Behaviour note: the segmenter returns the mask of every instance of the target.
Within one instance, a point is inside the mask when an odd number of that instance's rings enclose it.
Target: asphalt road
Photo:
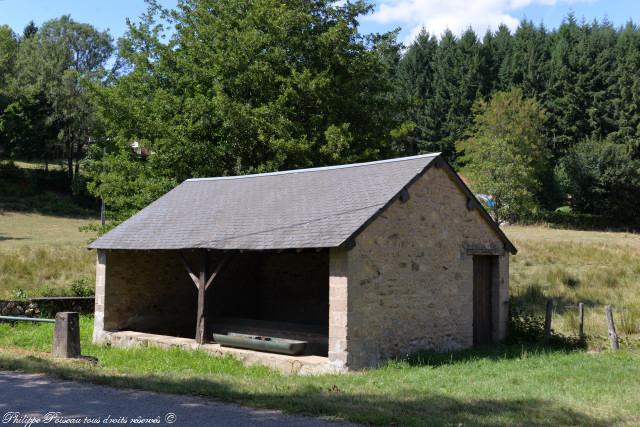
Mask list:
[[[278,411],[253,409],[231,404],[221,403],[201,398],[113,388],[105,386],[66,381],[39,374],[29,374],[10,371],[0,371],[0,425],[32,426],[47,425],[136,425],[209,426],[242,427],[247,426],[270,427],[290,427],[294,426],[315,427],[343,427],[351,424],[331,422],[319,419],[286,415]]]

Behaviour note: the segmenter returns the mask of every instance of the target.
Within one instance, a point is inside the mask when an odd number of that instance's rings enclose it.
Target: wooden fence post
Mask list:
[[[584,305],[581,301],[578,305],[578,309],[579,311],[578,315],[579,319],[579,339],[582,340],[584,339]]]
[[[551,335],[551,326],[553,306],[553,300],[548,298],[546,306],[546,311],[544,329],[544,340],[547,341],[550,339]]]
[[[619,347],[618,339],[613,318],[611,305],[606,305],[605,308],[606,315],[608,327],[608,332],[611,344],[611,349],[616,351]]]

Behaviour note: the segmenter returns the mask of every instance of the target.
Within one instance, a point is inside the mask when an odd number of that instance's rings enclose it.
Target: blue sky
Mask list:
[[[640,23],[640,0],[477,0],[473,1],[459,0],[378,0],[375,14],[362,19],[362,32],[383,32],[401,26],[401,40],[409,42],[423,25],[432,33],[439,34],[447,27],[457,33],[469,27],[483,33],[487,28],[496,28],[501,21],[513,28],[524,18],[543,23],[548,27],[556,27],[568,13],[574,12],[579,19],[583,18],[587,20],[607,18],[619,27],[630,19]],[[90,23],[100,29],[110,29],[112,34],[116,38],[125,32],[125,18],[137,18],[146,8],[144,0],[0,0],[0,24],[7,24],[18,32],[32,19],[38,24],[64,14],[69,14],[77,21]],[[175,5],[177,0],[160,0],[167,6]]]

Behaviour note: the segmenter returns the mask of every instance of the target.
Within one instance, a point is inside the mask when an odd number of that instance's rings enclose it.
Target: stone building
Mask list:
[[[223,351],[212,339],[211,332],[226,331],[308,340],[307,354],[298,357],[282,356],[278,363],[292,363],[302,372],[307,362],[314,366],[310,371],[337,371],[374,366],[388,358],[407,355],[420,350],[451,350],[503,340],[507,332],[508,310],[509,254],[517,251],[449,165],[437,153],[383,161],[233,177],[189,179],[90,245],[97,250],[97,272],[94,340],[120,344],[143,340]],[[249,361],[271,363],[268,354],[246,351],[235,354]]]

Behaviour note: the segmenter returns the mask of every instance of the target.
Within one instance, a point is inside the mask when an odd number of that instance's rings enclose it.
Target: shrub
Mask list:
[[[534,342],[542,340],[544,335],[544,317],[531,313],[525,312],[515,305],[512,300],[510,313],[509,326],[509,341],[515,343]]]
[[[70,286],[71,291],[73,296],[82,297],[89,297],[94,295],[94,288],[93,283],[89,277],[84,277],[73,281]]]

